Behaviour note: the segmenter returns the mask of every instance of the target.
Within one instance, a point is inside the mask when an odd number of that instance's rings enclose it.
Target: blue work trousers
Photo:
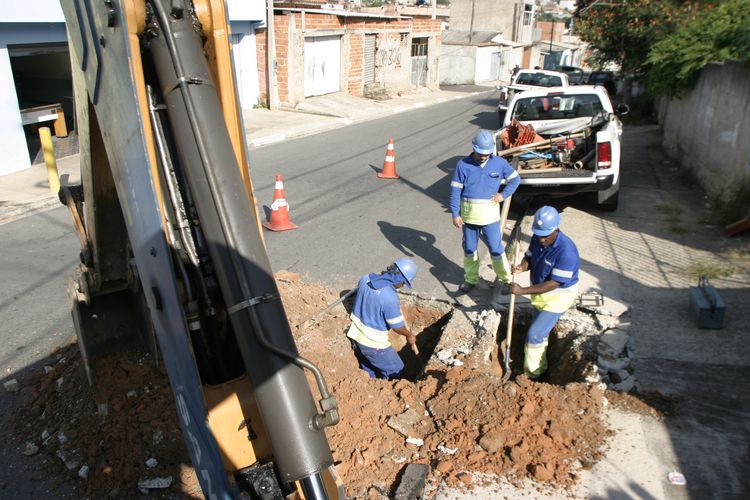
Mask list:
[[[479,238],[483,240],[487,246],[493,259],[501,257],[504,250],[501,233],[500,222],[495,222],[484,226],[479,225],[464,223],[462,230],[463,236],[463,249],[466,256],[472,256],[477,250]]]
[[[532,313],[532,322],[528,330],[526,342],[533,345],[545,343],[549,334],[563,313],[557,313],[548,311],[540,310],[533,308]]]
[[[371,378],[379,378],[391,380],[400,378],[404,369],[404,364],[395,349],[391,346],[381,349],[365,346],[353,340],[351,340],[352,347],[359,362],[360,368],[364,370]]]

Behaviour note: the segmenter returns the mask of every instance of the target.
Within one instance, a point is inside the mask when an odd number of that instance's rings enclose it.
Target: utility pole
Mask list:
[[[279,105],[278,86],[276,70],[277,68],[275,43],[274,24],[274,8],[273,6],[274,0],[267,0],[267,62],[269,110],[278,110]]]
[[[554,34],[555,21],[553,20],[551,23],[551,30],[549,46],[549,52],[551,55],[552,51],[552,45]]]

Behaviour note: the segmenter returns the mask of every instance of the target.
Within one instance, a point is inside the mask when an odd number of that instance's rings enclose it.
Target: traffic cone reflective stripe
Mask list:
[[[272,231],[281,231],[294,229],[299,227],[292,223],[289,216],[289,206],[285,196],[282,178],[281,174],[276,174],[275,186],[269,221],[261,224]]]
[[[385,158],[382,171],[378,175],[379,178],[394,179],[400,178],[396,171],[395,157],[394,142],[392,138],[391,138],[387,147]]]

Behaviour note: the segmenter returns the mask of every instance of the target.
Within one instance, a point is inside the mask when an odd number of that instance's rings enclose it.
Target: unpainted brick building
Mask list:
[[[274,34],[276,49],[276,75],[280,105],[292,107],[307,97],[335,92],[345,92],[352,95],[379,98],[423,87],[437,89],[439,84],[438,65],[441,43],[441,24],[448,16],[447,8],[433,20],[429,9],[413,9],[391,14],[333,10],[276,7],[274,18]],[[256,33],[258,69],[261,101],[268,103],[267,29],[258,29]]]

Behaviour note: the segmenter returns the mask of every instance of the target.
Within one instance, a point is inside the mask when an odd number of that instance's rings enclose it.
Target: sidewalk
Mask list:
[[[319,133],[353,124],[459,99],[484,92],[491,93],[499,82],[487,82],[481,86],[473,85],[463,85],[447,87],[434,91],[423,89],[385,100],[376,100],[352,96],[342,93],[335,93],[306,99],[293,110],[270,111],[266,109],[242,109],[248,147],[250,150],[270,144]],[[41,163],[25,170],[0,177],[0,225],[58,205],[57,195],[50,192],[45,164]],[[80,182],[79,159],[77,154],[56,160],[62,184],[76,184]]]

